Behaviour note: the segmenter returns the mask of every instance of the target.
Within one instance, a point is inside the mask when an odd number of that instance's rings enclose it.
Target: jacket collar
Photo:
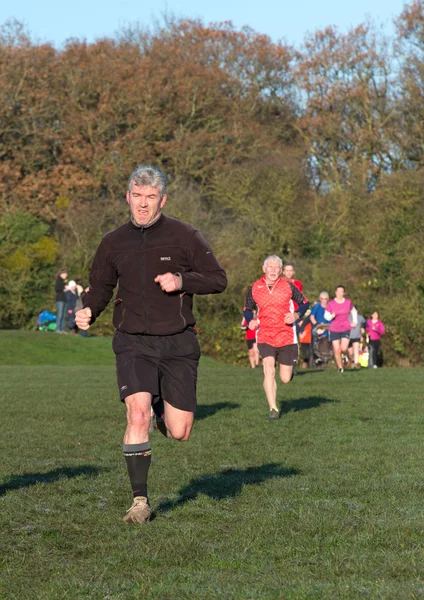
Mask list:
[[[130,229],[135,230],[147,231],[151,231],[156,229],[162,225],[166,218],[162,213],[161,213],[160,217],[151,225],[146,227],[144,226],[140,226],[134,223],[132,219],[133,218],[130,218],[129,223]]]

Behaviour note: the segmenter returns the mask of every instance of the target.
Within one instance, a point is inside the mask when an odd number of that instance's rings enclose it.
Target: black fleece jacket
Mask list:
[[[105,235],[96,253],[90,273],[90,288],[83,305],[92,309],[92,324],[111,300],[114,288],[119,284],[112,322],[117,330],[132,334],[169,335],[184,331],[188,326],[194,326],[195,322],[192,310],[193,294],[210,294],[223,292],[227,285],[226,275],[203,236],[193,226],[167,216],[162,215],[151,227],[138,227],[130,221]],[[154,280],[156,276],[168,272],[181,274],[182,290],[172,293],[164,292]]]

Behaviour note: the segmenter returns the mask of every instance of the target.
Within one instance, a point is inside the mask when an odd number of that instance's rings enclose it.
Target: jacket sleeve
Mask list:
[[[116,270],[110,259],[110,255],[108,251],[106,238],[103,238],[96,252],[90,272],[89,279],[90,288],[84,300],[84,308],[89,307],[92,312],[91,324],[93,323],[101,313],[105,309],[113,295],[113,291],[117,284],[118,278]]]
[[[246,297],[245,302],[245,307],[243,313],[244,317],[249,325],[250,321],[254,318],[253,312],[257,310],[257,306],[256,303],[253,298],[252,290],[252,286],[249,286]]]
[[[188,246],[188,257],[191,270],[180,273],[182,280],[182,284],[181,291],[191,294],[210,294],[223,292],[227,286],[227,278],[225,273],[210,247],[199,231],[196,231],[190,238]]]
[[[299,305],[296,311],[299,315],[300,318],[305,314],[309,307],[309,302],[307,298],[303,295],[295,285],[289,282],[292,290],[292,299]]]

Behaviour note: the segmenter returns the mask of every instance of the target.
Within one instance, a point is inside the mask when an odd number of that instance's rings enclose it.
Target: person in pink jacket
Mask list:
[[[385,330],[384,325],[379,318],[379,313],[375,311],[371,314],[371,319],[368,319],[366,325],[366,331],[369,337],[369,368],[376,368],[381,366],[381,352],[380,343],[381,336],[385,334]]]

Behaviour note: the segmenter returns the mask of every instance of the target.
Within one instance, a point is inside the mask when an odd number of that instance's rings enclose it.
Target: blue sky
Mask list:
[[[342,32],[364,21],[368,16],[381,23],[389,34],[393,29],[391,20],[403,10],[404,0],[356,0],[350,3],[337,0],[289,0],[215,0],[208,2],[196,0],[161,0],[151,3],[140,0],[74,0],[70,2],[61,2],[57,0],[15,0],[11,2],[5,1],[0,3],[0,24],[4,24],[6,20],[15,18],[24,23],[33,40],[50,42],[59,48],[67,38],[74,37],[91,42],[100,37],[111,36],[119,29],[133,23],[149,26],[165,12],[178,17],[200,17],[205,23],[229,20],[238,28],[246,24],[258,32],[267,34],[275,41],[282,39],[299,46],[306,33],[330,25],[336,25]]]

